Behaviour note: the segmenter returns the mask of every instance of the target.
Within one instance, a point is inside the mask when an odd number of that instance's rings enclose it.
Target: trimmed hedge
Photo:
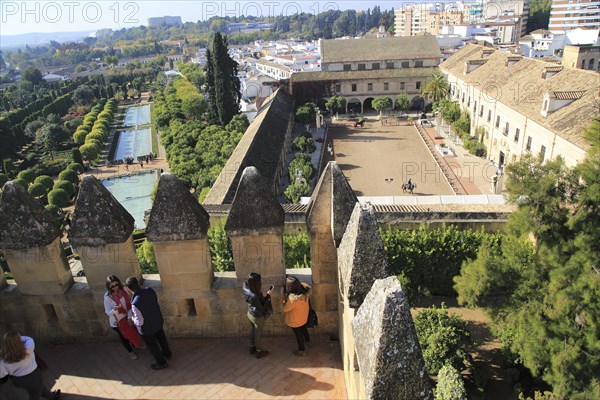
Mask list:
[[[35,171],[31,169],[27,169],[22,171],[17,175],[17,178],[23,179],[29,183],[32,183],[35,179],[37,175]]]
[[[66,169],[61,172],[58,176],[59,180],[66,180],[71,182],[74,184],[78,184],[79,180],[78,176],[76,172],[72,170]]]
[[[18,184],[25,188],[27,191],[29,184],[30,183],[21,178],[17,178],[13,180],[13,181],[14,184]]]
[[[67,170],[71,170],[77,173],[77,172],[82,173],[84,172],[84,169],[82,164],[76,162],[72,162],[67,166]]]
[[[54,181],[50,176],[46,175],[41,175],[34,179],[34,184],[40,184],[44,186],[48,190],[45,192],[49,192],[52,189],[54,185]]]
[[[40,197],[46,195],[47,191],[45,186],[40,183],[34,183],[29,186],[28,191],[32,196],[36,197]]]
[[[54,185],[53,189],[62,189],[66,191],[69,195],[70,198],[74,193],[75,191],[75,185],[71,182],[67,180],[58,180]]]
[[[60,207],[65,207],[69,204],[70,198],[69,194],[65,190],[61,189],[54,189],[48,193],[48,203],[55,206]]]

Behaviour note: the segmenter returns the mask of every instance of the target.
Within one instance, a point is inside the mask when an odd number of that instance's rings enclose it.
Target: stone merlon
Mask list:
[[[132,233],[134,229],[134,219],[106,188],[94,176],[86,176],[81,182],[78,196],[75,205],[69,237],[69,241],[75,246],[101,246],[112,243],[124,243]]]
[[[357,308],[361,305],[376,279],[382,279],[390,276],[387,257],[379,230],[373,207],[369,205],[363,207],[357,202],[340,245],[338,254],[341,283],[350,307]]]
[[[283,209],[277,199],[272,193],[268,184],[261,176],[255,167],[247,167],[244,170],[232,204],[228,219],[225,225],[225,229],[229,235],[252,235],[258,233],[283,233],[285,214]]]
[[[161,241],[196,240],[205,239],[209,226],[209,215],[185,186],[173,174],[163,174],[160,178],[154,202],[146,230],[146,235],[151,242]]]
[[[7,249],[12,249],[17,250],[49,245],[60,235],[60,231],[59,222],[24,188],[20,185],[9,181],[4,185],[0,205],[0,247]]]

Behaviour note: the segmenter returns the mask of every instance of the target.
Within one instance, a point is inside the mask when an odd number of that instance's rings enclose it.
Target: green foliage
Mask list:
[[[437,375],[444,365],[450,365],[459,371],[464,369],[470,358],[468,350],[471,345],[471,335],[464,320],[456,314],[450,315],[444,303],[440,309],[433,306],[418,313],[414,318],[416,332],[428,372],[433,375]]]
[[[39,183],[34,183],[29,186],[28,190],[31,195],[35,197],[40,197],[46,195],[47,191],[46,187],[43,185]]]
[[[76,185],[78,184],[79,180],[78,176],[76,172],[70,169],[68,169],[63,171],[58,175],[58,179],[61,180],[66,180],[71,182]]]
[[[588,156],[574,171],[567,168],[561,159],[545,161],[528,156],[507,166],[509,198],[519,204],[519,209],[510,216],[506,235],[498,249],[484,244],[477,259],[464,265],[456,286],[460,303],[485,306],[493,322],[495,331],[502,334],[503,348],[512,352],[514,361],[521,362],[535,376],[539,377],[552,386],[552,393],[560,398],[598,398],[600,388],[596,371],[600,370],[598,333],[600,329],[600,310],[597,306],[600,282],[597,266],[599,244],[600,160],[596,155],[600,145],[599,141],[593,141]]]
[[[439,107],[443,117],[446,122],[452,123],[458,120],[461,116],[461,112],[459,103],[445,98],[443,98],[437,102],[437,106]]]
[[[431,230],[422,225],[418,230],[410,231],[405,231],[390,229],[381,232],[392,274],[399,275],[403,273],[417,292],[428,292],[434,295],[442,295],[449,296],[454,295],[453,284],[453,278],[459,274],[461,265],[466,259],[474,258],[484,238],[496,236],[486,234],[481,231],[460,230],[454,226],[446,226]]]
[[[410,108],[410,102],[409,100],[406,92],[401,92],[396,98],[395,102],[396,106],[399,110],[404,112]]]
[[[67,169],[73,171],[77,173],[82,173],[84,172],[84,168],[83,167],[80,163],[75,162],[71,162],[67,167]]]
[[[285,262],[286,268],[311,268],[310,245],[310,240],[308,234],[304,233],[300,233],[296,235],[284,235],[283,239]]]
[[[11,159],[9,158],[7,158],[3,160],[3,171],[10,177],[12,174],[14,167]]]
[[[295,182],[298,176],[303,177],[307,181],[313,177],[315,173],[315,169],[311,162],[311,156],[307,154],[303,153],[296,153],[294,160],[291,161],[288,167],[289,176],[291,182]]]
[[[65,190],[61,189],[52,189],[48,194],[48,203],[55,206],[60,207],[65,207],[69,204],[70,198],[69,194]]]
[[[470,134],[470,117],[467,111],[463,111],[458,119],[452,123],[452,126],[458,135],[462,138],[465,136]]]
[[[51,204],[47,204],[44,208],[49,212],[50,212],[51,216],[55,218],[57,221],[61,221],[64,217],[64,213],[61,208],[55,205]]]
[[[311,193],[311,187],[306,181],[302,179],[295,182],[289,185],[285,190],[284,194],[289,201],[294,204],[299,204],[302,197],[308,197]]]
[[[211,255],[213,270],[222,272],[223,271],[233,271],[234,269],[233,251],[229,240],[223,227],[221,226],[211,226],[208,231],[208,237]]]
[[[75,185],[71,182],[67,180],[59,180],[54,184],[53,189],[61,189],[67,192],[70,198],[75,192]]]
[[[462,138],[464,147],[468,152],[476,156],[485,158],[487,154],[487,150],[484,144],[475,137],[468,135],[464,135]]]
[[[437,102],[441,99],[447,97],[449,84],[445,77],[438,71],[436,71],[429,78],[422,87],[421,92],[425,99],[429,99],[433,102]]]
[[[94,93],[90,87],[84,86],[79,86],[73,93],[73,101],[78,105],[87,105],[92,103],[94,99]]]
[[[317,105],[311,102],[308,102],[303,105],[299,106],[296,110],[295,117],[296,122],[304,124],[309,124],[311,125],[315,123],[316,119],[316,115]]]
[[[393,107],[393,102],[391,98],[386,96],[382,96],[384,97],[378,97],[372,100],[372,107],[376,110],[381,114],[383,111],[392,109]]]
[[[83,159],[80,151],[79,148],[74,148],[70,151],[72,151],[72,156],[73,162],[83,165]]]
[[[314,139],[312,137],[300,136],[293,141],[293,148],[303,153],[313,153],[316,149],[315,142],[314,144]]]
[[[145,238],[142,245],[136,249],[136,252],[141,269],[143,274],[159,274],[158,269],[156,261],[152,243]]]
[[[462,377],[459,372],[452,365],[444,365],[440,370],[438,376],[438,382],[435,391],[435,400],[465,400],[468,398]]]
[[[346,101],[344,97],[340,96],[332,96],[326,101],[325,105],[332,113],[343,112],[345,111]]]
[[[96,159],[97,158],[99,154],[99,150],[95,143],[88,143],[79,147],[80,152],[82,156],[85,160],[91,161]]]
[[[8,175],[4,173],[0,173],[0,190],[9,179]]]
[[[32,183],[35,179],[37,175],[35,171],[32,169],[28,169],[22,171],[18,173],[17,178],[23,179],[29,183]]]
[[[54,180],[49,176],[45,175],[41,175],[36,178],[35,177],[34,183],[38,183],[44,186],[47,190],[47,191],[51,190],[54,184]]]
[[[527,22],[527,32],[532,32],[538,29],[548,29],[552,2],[552,0],[531,0],[529,3],[529,16]]]
[[[29,185],[29,182],[24,179],[20,178],[17,178],[13,180],[13,183],[16,184],[20,185],[27,190]]]

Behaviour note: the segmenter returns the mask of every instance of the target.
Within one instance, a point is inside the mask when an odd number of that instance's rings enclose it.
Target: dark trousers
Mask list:
[[[162,328],[154,334],[143,334],[142,337],[148,348],[158,364],[166,364],[166,358],[171,358],[171,352],[163,329]]]
[[[133,351],[133,347],[129,340],[125,338],[117,327],[113,327],[112,329],[117,333],[121,341],[121,342],[128,352],[132,352]]]
[[[295,335],[297,342],[299,351],[304,351],[305,349],[305,341],[308,342],[310,341],[310,337],[307,328],[306,324],[304,325],[299,327],[293,328],[292,329]]]
[[[38,400],[42,397],[49,399],[53,399],[53,394],[49,390],[43,383],[43,377],[41,372],[39,368],[36,368],[34,371],[27,375],[19,377],[15,376],[12,376],[11,379],[13,383],[16,387],[24,389],[28,392],[29,400]]]

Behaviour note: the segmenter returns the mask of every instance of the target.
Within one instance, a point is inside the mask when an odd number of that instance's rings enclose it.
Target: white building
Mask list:
[[[451,88],[451,98],[459,102],[462,108],[468,109],[471,119],[471,134],[481,129],[485,129],[484,140],[489,158],[504,165],[518,159],[525,153],[541,154],[544,160],[563,157],[568,165],[572,166],[583,160],[589,145],[583,138],[583,132],[591,123],[597,112],[596,97],[600,87],[600,80],[596,72],[571,68],[520,56],[476,45],[468,44],[440,65],[440,69],[447,78]]]
[[[554,33],[561,33],[578,28],[596,29],[600,28],[600,0],[553,0],[550,16],[549,29]]]

